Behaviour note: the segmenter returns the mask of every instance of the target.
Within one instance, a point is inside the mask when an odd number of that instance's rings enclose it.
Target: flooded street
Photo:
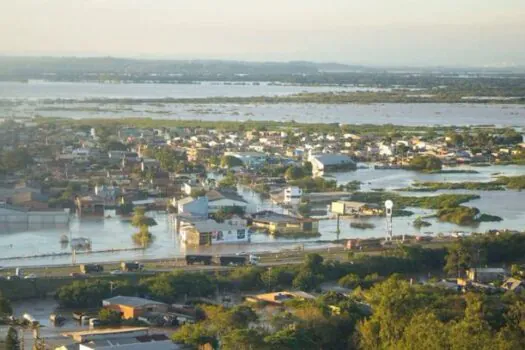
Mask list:
[[[72,238],[79,237],[91,238],[93,251],[116,249],[123,251],[104,253],[77,254],[75,262],[114,261],[140,259],[158,259],[182,256],[187,252],[226,254],[245,252],[279,251],[285,249],[294,249],[304,244],[305,249],[330,245],[318,242],[347,238],[384,237],[385,222],[382,217],[363,219],[376,226],[372,229],[365,230],[350,228],[350,220],[342,220],[338,235],[336,220],[332,219],[320,221],[319,225],[321,236],[317,238],[299,239],[276,238],[262,233],[252,234],[251,243],[215,245],[207,247],[187,247],[181,244],[178,236],[171,225],[167,214],[162,212],[151,212],[147,214],[156,219],[158,225],[151,228],[151,232],[156,236],[151,246],[144,250],[121,250],[135,248],[131,236],[135,229],[127,222],[122,221],[111,211],[106,211],[110,218],[88,219],[72,218],[69,230],[53,228],[26,232],[4,232],[0,244],[1,258],[70,252],[70,247],[59,242],[61,234],[70,234]],[[504,220],[500,222],[485,222],[475,226],[459,226],[448,223],[439,222],[434,218],[427,219],[433,225],[425,228],[424,232],[441,233],[449,233],[453,231],[484,232],[490,229],[507,229],[522,230],[525,225],[525,206],[524,193],[517,191],[461,191],[415,192],[403,192],[404,195],[430,196],[442,193],[470,193],[479,194],[481,198],[470,202],[465,205],[477,207],[484,213],[501,216]],[[414,181],[490,181],[495,173],[502,175],[519,175],[525,173],[525,167],[515,166],[492,166],[475,168],[463,167],[456,169],[475,169],[479,174],[424,174],[401,170],[375,170],[371,168],[331,175],[341,184],[354,180],[363,181],[362,191],[380,188],[391,190],[409,186]],[[0,266],[54,265],[71,263],[73,258],[69,255],[43,257],[0,261]],[[393,234],[416,234],[420,233],[411,224],[418,215],[429,215],[434,211],[415,208],[408,208],[415,213],[410,217],[394,217],[393,222]],[[248,211],[252,212],[268,209],[283,213],[283,209],[273,204],[268,200],[263,200],[249,189],[240,188],[239,192],[249,203]]]

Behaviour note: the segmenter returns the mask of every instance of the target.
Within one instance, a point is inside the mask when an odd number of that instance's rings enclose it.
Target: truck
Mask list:
[[[127,272],[132,272],[141,271],[144,269],[144,265],[137,262],[121,262],[121,270]]]
[[[240,266],[248,264],[251,265],[258,265],[260,258],[254,255],[236,255],[234,256],[218,256],[216,261],[219,265],[224,266],[232,265],[235,266]]]
[[[103,266],[98,264],[81,264],[80,267],[80,271],[84,274],[94,273],[99,272],[103,272]]]
[[[211,265],[213,257],[210,255],[186,255],[185,259],[187,265],[192,265],[196,263],[200,263],[204,265]]]

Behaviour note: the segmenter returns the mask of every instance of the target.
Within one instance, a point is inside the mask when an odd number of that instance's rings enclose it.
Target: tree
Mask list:
[[[122,322],[122,316],[120,312],[113,310],[105,308],[104,308],[99,311],[98,317],[101,322],[105,325],[111,325],[109,326],[120,325]]]
[[[6,298],[0,295],[0,318],[12,315],[13,311],[10,301]]]
[[[230,155],[226,155],[222,157],[220,161],[220,164],[222,168],[230,168],[234,167],[243,166],[243,161],[238,158]]]
[[[428,172],[440,170],[442,169],[442,163],[440,159],[434,156],[422,156],[420,155],[415,157],[410,161],[409,166],[412,170]]]
[[[20,340],[18,334],[17,330],[13,327],[9,327],[5,341],[5,349],[8,350],[20,350],[21,348]]]
[[[287,180],[295,180],[300,179],[308,175],[302,167],[292,166],[291,166],[286,170],[284,175]]]
[[[134,215],[131,222],[132,226],[139,228],[139,232],[134,233],[132,236],[133,240],[138,244],[142,245],[144,247],[151,243],[154,237],[149,231],[148,227],[151,226],[156,225],[155,219],[145,216],[145,209],[141,207],[134,208]]]

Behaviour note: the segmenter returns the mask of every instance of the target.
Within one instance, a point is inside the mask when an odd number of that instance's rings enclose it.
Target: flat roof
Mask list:
[[[143,298],[127,296],[116,296],[108,299],[104,299],[103,302],[105,304],[107,303],[115,305],[124,305],[134,307],[138,307],[148,305],[165,305],[165,303],[160,302]]]

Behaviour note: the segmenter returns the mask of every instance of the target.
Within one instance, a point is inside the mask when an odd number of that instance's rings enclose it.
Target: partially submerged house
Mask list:
[[[343,154],[319,154],[315,155],[310,155],[309,160],[312,164],[312,169],[313,173],[328,172],[342,171],[351,170],[355,170],[357,167],[356,163],[347,155]]]
[[[190,245],[209,245],[225,243],[242,243],[250,241],[250,235],[246,226],[246,221],[235,217],[220,223],[212,219],[202,220],[197,220],[193,221],[185,219],[180,228],[180,236],[183,243]]]
[[[368,216],[381,215],[383,212],[379,205],[360,202],[339,200],[331,203],[331,212],[335,214],[344,215],[359,215]]]
[[[316,234],[319,232],[318,220],[309,218],[302,218],[281,214],[271,211],[262,211],[252,215],[252,225],[255,227],[265,229],[271,234],[289,234],[293,233]]]
[[[154,312],[159,313],[164,313],[168,311],[169,305],[164,303],[147,299],[137,297],[125,296],[116,296],[102,301],[103,307],[112,310],[116,311],[121,313],[123,319],[135,319],[145,314]]]

